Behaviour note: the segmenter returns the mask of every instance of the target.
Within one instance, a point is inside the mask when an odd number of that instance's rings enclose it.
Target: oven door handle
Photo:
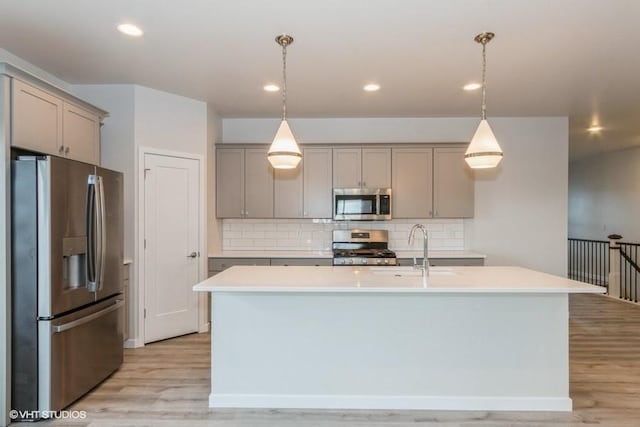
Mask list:
[[[55,335],[55,333],[60,333],[79,326],[85,324],[105,315],[116,310],[120,308],[124,305],[124,300],[117,300],[114,304],[106,308],[99,311],[73,321],[60,325],[52,327],[52,331]]]

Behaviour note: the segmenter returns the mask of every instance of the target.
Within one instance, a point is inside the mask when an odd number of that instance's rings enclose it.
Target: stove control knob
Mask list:
[[[388,265],[389,264],[389,260],[387,259],[385,259],[384,262],[385,265]]]
[[[377,259],[376,262],[376,264],[380,265],[381,264],[384,262],[380,259]]]
[[[363,257],[360,261],[361,265],[367,265],[367,260],[364,258]]]
[[[350,264],[354,264],[354,260],[353,259],[349,259],[348,262]]]

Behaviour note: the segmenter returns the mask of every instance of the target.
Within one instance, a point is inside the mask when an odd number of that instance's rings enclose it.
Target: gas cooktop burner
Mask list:
[[[334,257],[352,257],[385,258],[391,258],[395,257],[395,253],[388,249],[358,249],[350,250],[336,249],[332,252]]]
[[[333,265],[396,265],[396,256],[394,252],[388,249],[388,232],[385,230],[334,230],[333,235],[334,239],[333,244]]]

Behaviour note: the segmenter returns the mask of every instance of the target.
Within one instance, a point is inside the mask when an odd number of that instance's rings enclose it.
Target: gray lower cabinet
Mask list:
[[[209,276],[213,275],[225,270],[230,267],[238,265],[251,266],[255,265],[266,266],[270,265],[270,258],[209,258],[208,263]]]
[[[332,258],[271,258],[271,266],[332,266]]]
[[[332,265],[332,258],[209,258],[208,263],[209,277],[221,272],[230,267],[240,265],[257,265],[266,266],[270,265],[277,266],[328,266]]]
[[[430,265],[435,267],[444,266],[484,266],[484,258],[430,258],[429,261]],[[412,266],[414,262],[413,258],[398,258],[397,262],[399,266]],[[422,261],[422,257],[416,258],[416,262],[421,265]]]

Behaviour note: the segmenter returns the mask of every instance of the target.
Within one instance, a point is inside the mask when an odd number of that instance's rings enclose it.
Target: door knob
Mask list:
[[[193,252],[191,253],[186,257],[192,258],[196,258],[197,256],[197,252]]]

